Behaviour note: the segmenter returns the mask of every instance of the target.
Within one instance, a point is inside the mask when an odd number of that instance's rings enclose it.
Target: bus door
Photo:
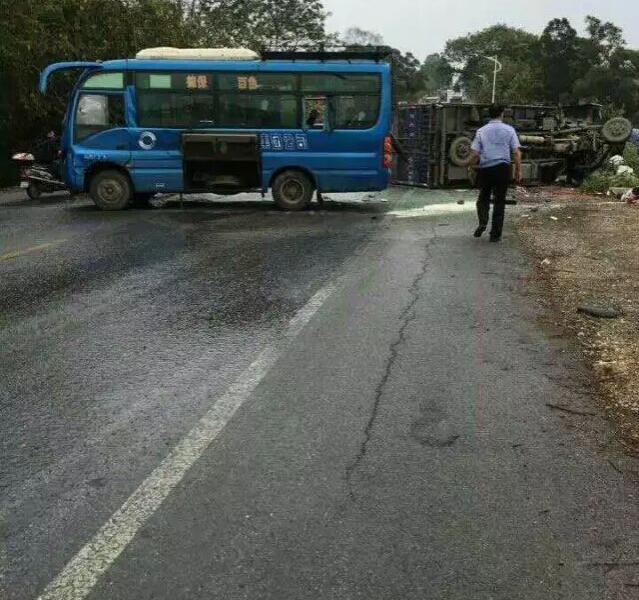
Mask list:
[[[76,187],[82,187],[83,179],[81,175],[95,163],[111,163],[125,168],[129,163],[131,154],[126,118],[126,103],[123,91],[91,90],[82,89],[78,94],[75,105],[71,124],[73,140],[68,149],[65,159],[65,166],[67,181],[77,181]]]
[[[379,124],[380,116],[380,93],[354,93],[349,91],[339,92],[330,92],[323,94],[306,94],[303,98],[303,125],[308,141],[307,166],[312,170],[321,191],[360,191],[385,187],[382,166],[381,151],[384,137],[389,131],[383,131]]]

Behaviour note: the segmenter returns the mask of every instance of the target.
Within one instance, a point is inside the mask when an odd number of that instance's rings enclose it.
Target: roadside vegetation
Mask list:
[[[639,207],[619,202],[611,202],[600,198],[583,196],[563,199],[559,195],[553,197],[553,203],[520,220],[519,233],[526,251],[532,259],[534,278],[539,290],[550,302],[555,323],[562,325],[581,348],[586,361],[592,370],[594,384],[599,393],[602,408],[611,419],[619,438],[631,453],[639,453],[639,371],[635,368],[639,351],[639,260],[636,249],[639,244]],[[615,318],[599,318],[582,312],[583,307],[589,307]],[[551,208],[559,202],[562,208]]]
[[[609,162],[600,169],[588,175],[584,180],[581,186],[582,190],[587,193],[598,194],[603,194],[607,193],[614,188],[633,188],[639,186],[639,150],[637,146],[632,144],[627,144],[623,156],[623,162],[620,166],[632,168],[632,172],[618,172],[618,167],[614,162]]]

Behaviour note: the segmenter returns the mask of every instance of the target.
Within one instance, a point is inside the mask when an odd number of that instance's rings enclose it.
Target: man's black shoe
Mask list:
[[[497,242],[501,242],[501,236],[492,235],[492,233],[490,237],[490,242],[497,243]]]
[[[475,239],[476,238],[480,238],[486,230],[486,227],[483,227],[481,226],[477,228],[474,234]]]

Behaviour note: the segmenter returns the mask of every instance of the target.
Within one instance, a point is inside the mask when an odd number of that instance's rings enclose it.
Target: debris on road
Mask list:
[[[613,155],[609,160],[610,165],[615,168],[617,168],[624,164],[624,160],[623,156],[619,155]]]
[[[617,168],[616,173],[618,175],[631,175],[635,172],[633,168],[629,166],[625,165],[622,165]]]
[[[619,372],[618,363],[614,361],[599,361],[594,364],[595,372],[601,377],[609,377],[617,375]]]
[[[612,157],[599,169],[589,174],[583,181],[581,187],[583,191],[591,193],[602,193],[608,195],[618,195],[618,189],[626,190],[639,185],[639,177],[637,173],[639,170],[639,153],[636,147],[630,144],[626,144],[623,155],[616,155]]]
[[[597,306],[584,304],[579,307],[577,313],[583,314],[597,318],[606,319],[616,319],[623,316],[623,312],[617,308]]]
[[[569,407],[554,404],[550,403],[546,403],[546,406],[554,410],[576,415],[581,416],[598,416],[598,413],[591,411],[586,411],[576,410]]]
[[[639,187],[627,190],[621,197],[621,201],[625,202],[628,204],[634,204],[639,202]]]

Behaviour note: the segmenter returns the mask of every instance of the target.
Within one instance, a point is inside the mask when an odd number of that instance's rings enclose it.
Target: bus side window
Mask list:
[[[335,110],[335,129],[368,129],[373,127],[378,123],[380,108],[380,97],[360,95],[362,96],[339,96],[334,98]]]
[[[126,126],[124,103],[122,95],[96,94],[82,94],[79,99],[75,120],[75,141],[81,141],[97,133],[111,129]]]
[[[324,130],[327,123],[328,113],[328,101],[326,97],[304,97],[304,129],[315,130]]]

